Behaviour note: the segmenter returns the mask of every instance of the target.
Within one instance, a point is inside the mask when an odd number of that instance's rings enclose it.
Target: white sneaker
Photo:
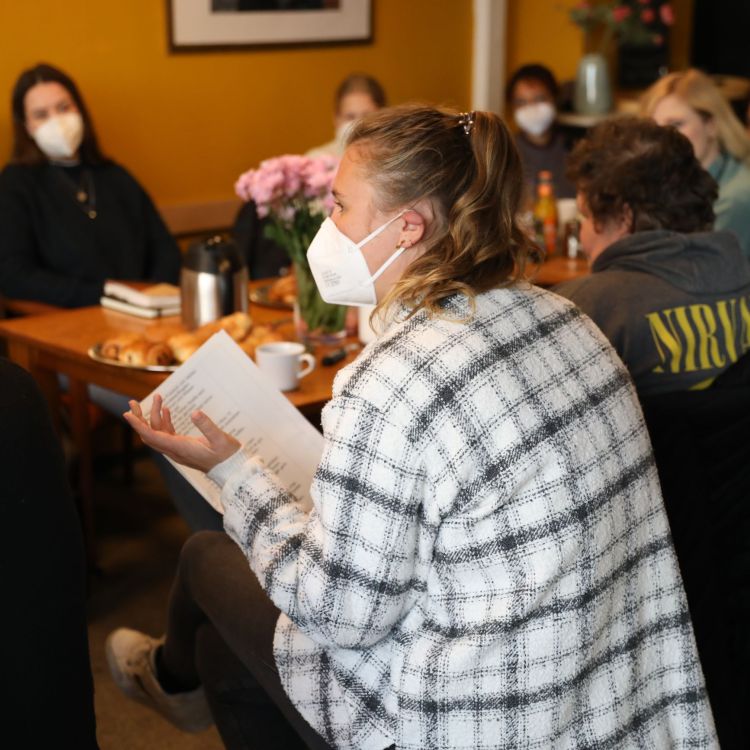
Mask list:
[[[165,638],[155,639],[137,631],[125,628],[121,628],[112,632],[107,638],[105,647],[107,660],[113,679],[122,692],[132,699],[155,710],[175,726],[184,731],[193,733],[202,731],[214,724],[202,686],[192,691],[172,694],[165,693],[157,679],[154,658],[156,650],[163,642]]]

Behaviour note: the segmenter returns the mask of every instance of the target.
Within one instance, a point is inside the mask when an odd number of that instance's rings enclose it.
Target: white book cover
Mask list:
[[[119,299],[104,296],[100,298],[100,304],[104,307],[109,309],[143,318],[153,318],[179,315],[181,311],[180,305],[161,308],[150,308],[132,304]]]
[[[202,410],[222,429],[250,447],[279,478],[291,493],[307,507],[311,507],[310,486],[323,452],[323,437],[289,401],[226,332],[221,331],[213,336],[140,404],[145,415],[149,413],[154,394],[159,393],[171,413],[175,430],[178,434],[201,436],[189,417],[195,410]],[[202,472],[172,463],[198,492],[218,511],[223,513],[219,487]]]
[[[163,308],[179,306],[180,302],[180,289],[175,285],[164,283],[150,285],[134,282],[106,281],[103,290],[104,296],[119,299],[134,305],[149,308]]]

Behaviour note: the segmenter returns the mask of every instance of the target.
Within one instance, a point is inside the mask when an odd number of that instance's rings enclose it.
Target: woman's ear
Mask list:
[[[432,207],[428,200],[423,199],[405,212],[401,218],[402,225],[398,241],[398,246],[408,248],[412,247],[425,238],[429,228],[434,218]]]
[[[419,242],[424,235],[426,227],[424,218],[421,213],[413,209],[409,209],[401,218],[402,224],[398,240],[398,247],[410,248]]]

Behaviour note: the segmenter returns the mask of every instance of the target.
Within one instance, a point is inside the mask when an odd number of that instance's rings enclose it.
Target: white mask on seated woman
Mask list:
[[[525,132],[533,136],[539,136],[546,132],[556,118],[556,110],[553,104],[546,102],[538,102],[519,107],[514,113],[514,118],[518,126]]]
[[[356,243],[339,230],[331,218],[326,218],[308,248],[307,257],[310,269],[322,298],[326,303],[353,306],[376,305],[377,301],[374,283],[387,268],[401,255],[405,248],[400,246],[380,267],[375,273],[371,274],[361,248],[381,233],[394,221],[406,213],[403,211],[369,234],[361,242]]]
[[[31,134],[39,149],[50,159],[69,159],[75,155],[82,141],[83,135],[83,121],[81,115],[77,112],[69,112],[51,117],[44,122]]]

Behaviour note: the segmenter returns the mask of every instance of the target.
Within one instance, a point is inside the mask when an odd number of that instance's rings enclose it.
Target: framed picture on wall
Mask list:
[[[176,52],[240,48],[275,45],[350,43],[371,41],[371,0],[167,0],[170,51]]]

